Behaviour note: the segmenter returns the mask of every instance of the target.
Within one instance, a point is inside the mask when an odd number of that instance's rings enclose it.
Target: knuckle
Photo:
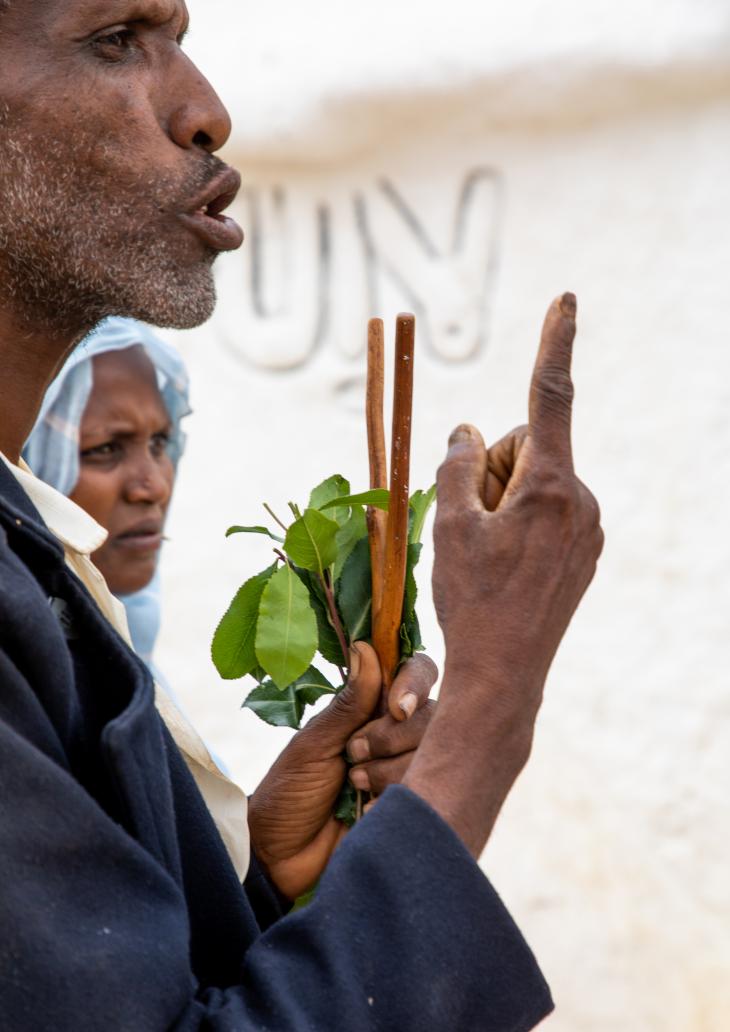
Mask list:
[[[601,512],[599,503],[593,494],[586,488],[585,502],[587,513],[592,524],[597,527],[600,525],[601,519]]]
[[[382,794],[388,786],[389,780],[386,772],[384,771],[382,763],[376,761],[367,765],[367,772],[370,785],[371,794],[378,796]]]
[[[447,544],[453,539],[470,538],[481,530],[482,520],[482,514],[474,509],[464,505],[443,510],[437,514],[434,526],[434,541],[437,548],[440,542]]]
[[[527,424],[521,424],[513,430],[510,436],[513,440],[515,446],[519,448],[523,446],[529,434],[529,428]]]
[[[348,685],[343,691],[333,697],[324,710],[312,718],[306,726],[314,732],[328,733],[337,729],[342,722],[358,719],[366,720],[368,716],[367,712],[359,704],[357,693],[352,690],[352,685]]]
[[[408,660],[407,666],[413,670],[416,675],[419,682],[429,689],[436,683],[439,673],[437,665],[429,656],[424,653],[419,653]]]
[[[459,464],[459,459],[452,455],[448,455],[440,464],[437,469],[436,477],[438,489],[437,496],[438,497],[448,490],[448,487],[454,471]]]
[[[577,496],[574,480],[571,476],[566,476],[565,472],[554,464],[543,463],[535,467],[532,472],[524,494],[527,501],[539,507],[543,511],[565,516],[573,512],[576,506]]]
[[[376,760],[367,765],[368,775],[373,793],[377,795],[382,794],[389,785],[400,783],[410,763],[410,756],[401,756],[396,759]]]
[[[534,390],[537,398],[544,408],[556,414],[563,414],[570,410],[574,397],[574,386],[569,372],[562,366],[552,363],[545,363],[540,369],[534,383]]]
[[[376,721],[368,727],[366,736],[370,751],[370,756],[375,758],[384,756],[389,754],[390,735],[383,726],[383,721]]]
[[[602,536],[603,534],[601,527],[601,511],[599,503],[588,487],[581,481],[577,480],[579,494],[586,527],[590,531],[595,531]]]
[[[595,562],[599,559],[602,554],[605,542],[605,535],[602,528],[599,524],[595,530],[594,538],[595,544]]]

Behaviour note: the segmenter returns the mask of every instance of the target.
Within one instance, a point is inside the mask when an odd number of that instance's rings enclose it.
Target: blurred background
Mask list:
[[[510,4],[389,0],[353,5],[321,0],[256,5],[225,0],[188,0],[193,22],[188,49],[230,106],[235,128],[225,156],[243,172],[245,186],[236,210],[248,237],[242,251],[219,262],[219,310],[208,327],[172,335],[190,364],[194,408],[163,560],[165,606],[159,663],[199,728],[249,792],[288,738],[240,708],[248,686],[220,681],[208,657],[211,634],[240,583],[270,562],[265,538],[223,538],[230,523],[261,523],[263,500],[282,511],[328,475],[340,471],[359,489],[368,483],[363,405],[366,321],[383,315],[391,341],[395,312],[410,309],[419,317],[412,486],[429,487],[453,426],[468,419],[492,440],[526,419],[527,387],[543,314],[552,297],[568,288],[577,292],[575,467],[601,501],[607,543],[600,569],[552,669],[531,762],[512,793],[482,862],[540,959],[557,1001],[552,1032],[718,1032],[730,1028],[730,792],[730,535],[727,512],[730,471],[730,7],[726,0],[514,1]],[[430,603],[428,555],[421,575],[423,637],[437,661],[443,648]]]

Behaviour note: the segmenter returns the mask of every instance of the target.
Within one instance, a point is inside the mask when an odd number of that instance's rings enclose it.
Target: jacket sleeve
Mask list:
[[[235,983],[202,990],[192,977],[188,915],[182,890],[171,874],[97,804],[66,769],[40,731],[44,722],[26,682],[5,653],[0,652],[0,1007],[4,1026],[19,1032],[152,1032],[205,1030],[209,1032],[357,1030],[522,1032],[531,1028],[551,1009],[550,994],[530,952],[497,896],[452,832],[419,798],[403,788],[392,789],[348,837],[331,862],[313,904],[274,923],[246,950],[243,969]],[[31,710],[21,714],[18,699],[27,699]]]
[[[262,930],[268,928],[292,910],[292,901],[282,895],[272,882],[252,850],[250,857],[249,868],[244,883],[244,888],[249,902],[252,908],[259,926]]]

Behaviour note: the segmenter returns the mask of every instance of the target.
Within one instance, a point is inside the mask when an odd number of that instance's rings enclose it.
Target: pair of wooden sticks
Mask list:
[[[409,489],[415,326],[415,317],[409,314],[398,314],[396,321],[395,364],[391,452],[389,512],[370,507],[367,513],[372,575],[372,642],[380,661],[385,692],[384,705],[400,659],[400,640],[409,538]],[[388,488],[388,480],[384,422],[384,329],[382,319],[372,319],[368,326],[368,359],[366,413],[371,489]]]

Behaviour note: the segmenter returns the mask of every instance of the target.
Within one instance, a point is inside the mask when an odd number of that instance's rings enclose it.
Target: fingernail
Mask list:
[[[350,781],[356,789],[363,791],[370,791],[370,783],[368,773],[364,770],[353,770],[350,775]]]
[[[406,719],[412,717],[416,710],[418,705],[418,698],[416,694],[410,691],[405,693],[398,703],[398,706],[405,715]]]
[[[371,752],[369,740],[363,737],[353,740],[348,747],[348,753],[350,760],[354,763],[361,763],[370,759]]]
[[[571,319],[575,319],[577,308],[577,303],[575,295],[571,292],[564,293],[559,302],[559,307],[562,315],[566,318]]]
[[[349,680],[356,679],[359,673],[361,662],[361,657],[358,649],[354,646],[350,648],[349,659]]]
[[[472,428],[467,424],[462,424],[453,431],[449,439],[449,447],[470,441],[473,437]]]

